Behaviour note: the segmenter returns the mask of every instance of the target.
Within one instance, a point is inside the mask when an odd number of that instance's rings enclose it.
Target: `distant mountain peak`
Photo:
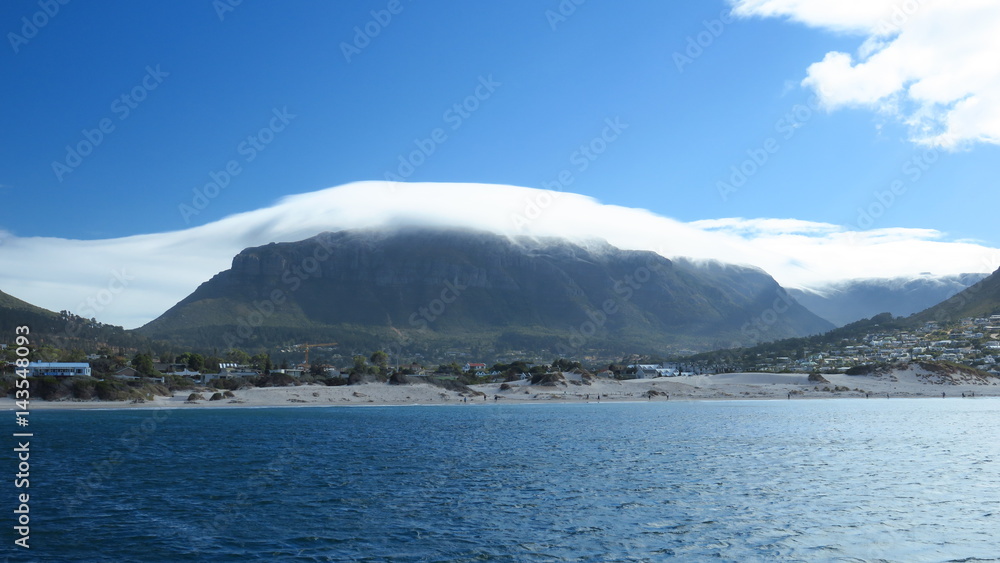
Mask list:
[[[815,288],[798,288],[789,290],[798,301],[818,315],[840,326],[884,312],[889,312],[896,316],[906,316],[916,313],[943,301],[982,280],[988,274],[966,273],[953,275],[936,276],[931,274],[908,277],[880,278],[866,278],[836,282]]]
[[[939,303],[910,317],[910,321],[955,321],[962,318],[988,316],[995,314],[1000,314],[1000,268],[992,273],[961,291],[948,296]]]

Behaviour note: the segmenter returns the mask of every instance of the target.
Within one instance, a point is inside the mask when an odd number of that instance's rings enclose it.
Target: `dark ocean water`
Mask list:
[[[249,409],[161,411],[39,411],[32,413],[30,550],[13,549],[9,530],[3,552],[12,561],[694,561],[975,561],[1000,559],[1000,399],[840,400],[553,405]],[[12,524],[15,493],[11,478],[6,486],[8,522]],[[6,466],[11,477],[17,468],[10,454]]]

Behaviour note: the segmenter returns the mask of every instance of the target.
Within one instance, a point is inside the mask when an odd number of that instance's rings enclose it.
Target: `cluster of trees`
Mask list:
[[[127,356],[125,349],[112,349],[104,345],[97,350],[99,358],[88,360],[85,351],[79,348],[62,349],[43,344],[32,348],[31,361],[89,362],[96,378],[110,375],[129,365],[141,375],[159,377],[165,375],[156,369],[156,362],[184,366],[189,370],[204,373],[218,373],[222,364],[245,365],[267,377],[277,368],[288,369],[288,361],[283,361],[278,366],[265,351],[252,355],[241,349],[231,349],[221,354],[206,355],[195,352],[185,351],[178,354],[167,351],[158,356],[150,349]],[[368,356],[355,355],[351,366],[338,377],[328,378],[329,364],[317,363],[309,367],[310,380],[332,384],[343,384],[364,381],[391,381],[395,375],[397,382],[405,381],[405,376],[415,374],[409,365],[400,369],[392,369],[389,354],[382,350],[377,350]],[[536,364],[522,360],[506,363],[496,363],[488,371],[492,374],[499,374],[507,381],[518,379],[522,373],[533,376],[553,371],[569,371],[583,367],[581,362],[558,357],[549,364]],[[462,366],[455,362],[437,366],[435,373],[439,375],[450,375],[466,385],[484,382],[492,377],[481,377],[464,371]],[[16,360],[14,349],[10,348],[0,351],[0,365]],[[617,375],[626,375],[626,365],[613,364],[608,367]]]
[[[513,381],[519,378],[521,374],[526,374],[530,377],[547,373],[553,371],[570,371],[577,368],[582,368],[582,364],[577,361],[560,358],[555,360],[550,364],[536,364],[521,360],[509,363],[496,363],[490,368],[489,373],[498,374],[506,381]],[[466,373],[456,362],[439,365],[435,373],[457,376],[458,380],[467,385],[483,383],[492,378],[492,376],[479,377],[472,373]]]
[[[354,383],[366,380],[398,382],[405,382],[405,376],[414,375],[414,370],[409,366],[394,370],[390,365],[390,358],[386,352],[379,350],[369,356],[357,355],[353,357],[353,364],[342,377],[345,383]],[[535,364],[524,361],[516,361],[508,364],[497,363],[488,371],[500,374],[508,381],[516,380],[523,372],[531,376],[552,371],[567,371],[582,367],[581,362],[560,358],[549,364]],[[452,376],[465,385],[485,383],[490,377],[483,377],[464,371],[463,367],[456,362],[441,364],[434,371],[435,375]],[[310,367],[310,374],[316,377],[323,377],[330,365],[316,364]]]
[[[59,348],[48,343],[39,342],[30,348],[29,360],[39,362],[81,362],[88,361],[86,352],[82,349],[77,347],[69,348]],[[12,362],[17,358],[14,346],[9,346],[4,350],[0,350],[0,359],[5,361]],[[124,354],[121,350],[116,352],[106,347],[102,347],[99,353],[110,357]]]
[[[380,350],[367,357],[363,355],[356,355],[352,358],[353,364],[348,370],[345,378],[343,374],[338,377],[327,378],[327,383],[336,385],[352,383],[358,383],[365,380],[386,381],[396,373],[390,369],[388,353]],[[312,364],[309,369],[309,374],[315,377],[325,377],[330,366],[325,364]]]
[[[93,318],[88,319],[65,310],[56,313],[28,305],[0,292],[0,335],[13,334],[14,327],[24,325],[29,326],[33,337],[32,342],[40,357],[30,359],[37,361],[85,361],[86,355],[82,349],[93,350],[102,346],[108,346],[119,351],[130,349],[157,349],[165,345],[138,334],[134,331],[126,331],[123,327],[99,322]]]

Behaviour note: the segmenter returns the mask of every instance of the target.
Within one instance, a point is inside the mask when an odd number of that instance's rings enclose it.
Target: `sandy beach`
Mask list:
[[[595,379],[588,381],[568,375],[567,382],[553,385],[532,385],[527,381],[471,385],[472,393],[453,391],[425,383],[414,383],[409,385],[369,384],[333,387],[314,385],[246,389],[234,391],[232,397],[214,401],[208,400],[216,390],[209,388],[194,390],[204,396],[203,400],[187,401],[192,390],[176,391],[172,397],[160,397],[140,403],[105,401],[31,401],[31,409],[227,408],[252,407],[417,405],[437,404],[470,405],[495,403],[660,401],[671,400],[795,400],[810,399],[912,397],[939,398],[963,398],[1000,396],[1000,379],[963,374],[940,374],[913,367],[876,376],[822,375],[826,382],[810,381],[807,374],[739,373],[628,380]],[[16,410],[14,399],[0,398],[0,408]]]

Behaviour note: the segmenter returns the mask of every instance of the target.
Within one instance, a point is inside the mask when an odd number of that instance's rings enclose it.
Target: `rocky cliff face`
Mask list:
[[[185,332],[207,339],[212,332],[233,334],[240,323],[257,324],[254,342],[263,343],[260,335],[313,330],[330,338],[350,337],[349,331],[398,340],[406,345],[453,344],[460,347],[472,343],[497,350],[529,348],[544,353],[582,353],[593,349],[667,353],[678,348],[704,348],[815,333],[831,326],[791,300],[772,278],[759,270],[728,266],[714,269],[674,263],[654,253],[621,250],[602,242],[580,244],[558,239],[512,239],[482,232],[416,229],[399,231],[349,231],[323,234],[300,242],[276,244],[247,249],[234,258],[232,268],[216,276],[141,331],[160,337],[184,338]]]

